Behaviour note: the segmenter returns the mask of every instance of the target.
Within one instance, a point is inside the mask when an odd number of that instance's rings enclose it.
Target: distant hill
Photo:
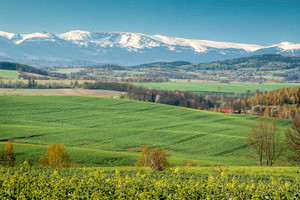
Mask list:
[[[194,64],[185,61],[163,62],[156,62],[126,67],[118,65],[91,65],[86,67],[78,73],[74,73],[75,76],[85,76],[109,80],[109,79],[128,78],[158,78],[179,79],[207,80],[212,81],[227,81],[250,82],[264,82],[268,80],[277,81],[300,81],[300,56],[287,56],[276,54],[265,54],[263,55],[258,55],[222,61],[204,63]]]
[[[44,76],[57,77],[62,78],[66,78],[66,75],[64,74],[48,72],[47,70],[38,68],[31,66],[23,64],[7,62],[0,62],[0,69],[5,70],[10,70],[17,71],[21,73],[23,72],[27,74],[28,77],[28,73],[31,74],[36,74]]]
[[[230,70],[235,69],[248,68],[267,69],[272,70],[270,69],[276,70],[293,69],[299,67],[300,67],[300,56],[285,56],[277,54],[266,54],[264,55],[258,55],[247,57],[222,61],[217,62],[203,63],[190,66],[190,67],[200,69],[210,69],[208,70],[217,69]]]
[[[147,64],[143,64],[135,66],[129,67],[132,68],[154,68],[158,67],[169,68],[176,68],[182,66],[188,65],[192,65],[192,63],[184,61],[176,61],[172,62],[156,62]]]

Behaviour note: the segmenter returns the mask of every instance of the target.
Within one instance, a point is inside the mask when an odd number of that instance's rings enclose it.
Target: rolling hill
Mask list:
[[[11,74],[18,74],[14,76],[13,75],[14,79],[17,79],[19,77],[15,77],[20,74],[23,77],[27,76],[26,77],[26,78],[31,76],[34,77],[40,76],[41,77],[47,77],[48,79],[52,77],[65,78],[66,78],[66,75],[64,74],[54,72],[50,72],[44,69],[40,69],[35,67],[23,64],[18,63],[6,62],[1,62],[0,60],[0,71],[1,69],[3,74],[4,74],[5,70],[7,71],[6,74],[10,73]],[[10,78],[12,77],[7,75],[5,76],[3,75],[3,78]]]
[[[250,152],[245,144],[245,139],[250,134],[253,123],[261,119],[259,116],[234,115],[202,111],[164,105],[120,99],[114,99],[91,97],[63,96],[20,96],[10,97],[0,97],[0,133],[0,147],[3,148],[7,140],[13,140],[18,163],[22,163],[26,157],[31,157],[36,164],[40,155],[44,154],[50,144],[62,144],[66,145],[66,151],[70,153],[72,161],[77,162],[79,166],[133,166],[140,155],[140,151],[143,147],[166,149],[170,156],[171,164],[181,165],[187,160],[192,160],[194,164],[203,166],[220,165],[255,165],[255,160],[249,159]],[[290,120],[272,119],[278,121],[279,129],[282,134],[290,124]]]

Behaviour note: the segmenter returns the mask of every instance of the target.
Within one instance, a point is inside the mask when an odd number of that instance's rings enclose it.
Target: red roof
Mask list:
[[[221,112],[226,113],[230,113],[230,110],[221,110]]]

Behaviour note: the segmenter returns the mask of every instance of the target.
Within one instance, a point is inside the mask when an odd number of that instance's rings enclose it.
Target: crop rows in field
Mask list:
[[[27,157],[31,157],[34,163],[38,162],[39,156],[45,153],[50,144],[63,144],[70,155],[73,162],[77,162],[81,166],[130,166],[134,165],[140,154],[141,149],[145,147],[165,149],[170,156],[171,164],[181,165],[190,159],[195,165],[202,165],[206,166],[217,165],[255,165],[256,161],[249,158],[249,150],[244,141],[250,134],[252,125],[261,117],[241,115],[232,115],[202,111],[151,103],[119,99],[110,99],[93,97],[59,96],[23,96],[6,97],[0,97],[0,142],[0,148],[4,148],[7,139],[13,141],[17,155],[17,163],[22,163]],[[282,135],[290,124],[290,120],[272,119],[277,121]]]
[[[211,175],[205,174],[180,172],[177,168],[172,172],[153,172],[137,170],[126,171],[89,169],[66,169],[62,170],[48,169],[30,169],[26,168],[16,169],[12,168],[10,169],[0,168],[0,198],[3,199],[298,199],[300,194],[300,179],[286,176],[260,176],[238,175],[230,175],[225,172]]]

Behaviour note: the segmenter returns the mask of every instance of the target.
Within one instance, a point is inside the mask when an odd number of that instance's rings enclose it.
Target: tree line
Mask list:
[[[254,114],[264,116],[273,117],[277,117],[289,119],[293,119],[298,117],[300,112],[300,87],[295,87],[293,88],[284,88],[269,92],[263,92],[255,93],[253,97],[247,98],[239,98],[232,102],[227,102],[221,105],[221,109],[230,109],[233,111],[239,111],[246,114]]]
[[[211,108],[218,107],[224,102],[233,102],[239,97],[234,97],[215,95],[208,95],[196,94],[191,92],[183,91],[173,91],[161,90],[149,89],[145,87],[132,85],[130,84],[117,82],[99,81],[93,82],[83,82],[83,88],[88,89],[95,89],[114,90],[118,91],[127,92],[127,98],[135,100],[151,102],[171,105],[184,107],[196,109],[207,110]]]
[[[14,70],[18,71],[21,75],[22,76],[27,77],[26,76],[25,74],[22,75],[22,72],[38,74],[40,75],[47,76],[55,77],[60,78],[67,78],[66,74],[63,74],[54,72],[50,72],[44,69],[40,68],[33,67],[28,65],[16,63],[4,62],[0,62],[0,69],[9,70]],[[27,76],[29,76],[28,74]]]
[[[19,80],[13,81],[12,80],[6,81],[0,80],[0,88],[12,88],[31,89],[53,89],[68,88],[81,87],[81,85],[77,82],[79,81],[71,81],[70,83],[64,82],[48,82],[42,83],[34,79],[29,78],[27,81],[17,81]]]

